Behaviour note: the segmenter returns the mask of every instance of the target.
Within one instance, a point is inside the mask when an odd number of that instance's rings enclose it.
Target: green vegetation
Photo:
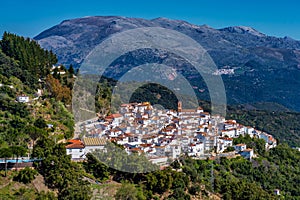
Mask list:
[[[122,82],[118,82],[117,88],[112,99],[113,90],[116,87],[117,81],[111,78],[101,77],[101,78],[97,86],[96,99],[95,97],[96,105],[96,111],[105,114],[109,111],[116,112],[122,103],[129,103],[120,101],[127,99],[130,102],[149,102],[153,105],[159,105],[166,109],[170,109],[177,110],[178,100],[175,94],[171,90],[166,87],[156,83],[151,83],[145,82],[145,84],[141,86],[141,84],[137,82],[128,82],[124,83]],[[181,95],[185,103],[189,102],[189,106],[193,107],[197,107],[188,95]]]
[[[25,167],[27,168],[20,170],[16,176],[14,178],[15,181],[21,182],[25,184],[30,183],[34,180],[36,175],[38,174],[36,170],[32,169],[28,168],[30,167]]]
[[[83,164],[86,171],[86,172],[91,173],[94,177],[100,181],[104,181],[108,179],[109,179],[109,169],[106,165],[102,163],[92,154],[87,154],[87,162],[84,162]]]
[[[298,161],[300,157],[300,152],[296,151],[285,145],[281,145],[271,150],[264,155],[249,161],[241,157],[231,158],[233,159],[222,158],[214,160],[196,160],[186,157],[180,159],[182,172],[178,172],[174,171],[169,168],[162,171],[158,171],[142,175],[139,175],[139,179],[130,181],[137,186],[135,191],[132,185],[128,186],[131,195],[136,194],[136,190],[141,188],[146,199],[153,199],[164,196],[164,199],[189,199],[194,198],[198,199],[206,197],[213,193],[223,199],[277,199],[274,194],[274,189],[279,189],[282,198],[291,199],[299,199],[300,191],[298,186],[300,177]],[[123,195],[130,195],[125,191],[120,189],[119,193]],[[138,199],[137,195],[131,198]]]
[[[59,76],[58,79],[53,77],[58,73],[51,75],[50,72],[53,64],[57,62],[55,55],[48,51],[41,48],[35,41],[21,37],[8,33],[4,33],[2,40],[0,42],[0,78],[1,76],[0,99],[0,147],[5,147],[14,145],[26,147],[31,139],[33,143],[41,136],[54,135],[62,135],[66,138],[72,137],[74,129],[73,117],[67,109],[71,101],[71,88],[74,80],[73,76],[74,70],[70,72],[66,71],[64,75]],[[31,99],[30,103],[20,103],[16,101],[16,97],[20,95],[26,95]],[[47,123],[53,124],[55,129],[47,129]],[[42,92],[42,96],[36,96],[37,88]],[[64,70],[62,66],[60,70]]]
[[[111,168],[124,171],[139,173],[158,170],[158,166],[154,165],[150,162],[148,160],[146,157],[137,153],[133,153],[129,156],[123,149],[118,147],[113,143],[108,142],[105,147],[106,151],[97,151],[93,152],[93,154],[96,158],[102,162],[107,164]]]
[[[146,101],[151,102],[152,105],[158,104],[163,106],[166,109],[177,109],[177,104],[178,100],[176,96],[174,95],[172,91],[165,87],[158,84],[150,83],[139,88],[133,93],[131,97],[130,102],[144,102]]]
[[[64,138],[72,138],[74,130],[74,123],[72,114],[70,112],[71,95],[74,79],[74,70],[70,69],[66,70],[63,66],[56,68],[51,72],[53,66],[57,61],[56,56],[50,51],[42,49],[35,41],[9,33],[4,33],[2,40],[0,42],[0,111],[0,157],[5,160],[5,171],[4,176],[13,183],[7,186],[7,191],[1,191],[1,199],[35,199],[70,199],[74,198],[75,190],[83,189],[81,197],[88,200],[89,190],[79,173],[79,166],[71,162],[70,158],[66,155],[64,144],[59,144],[54,143]],[[17,162],[14,167],[18,168],[19,164],[19,160],[21,156],[27,156],[28,152],[32,158],[41,158],[44,160],[40,163],[35,163],[38,170],[27,168],[23,169],[13,176],[8,177],[6,160],[9,158],[15,158]],[[38,174],[42,174],[49,188],[53,187],[58,190],[58,194],[50,193],[41,193],[36,191],[29,186]],[[55,171],[45,167],[41,170],[41,166],[45,166],[45,162],[50,162],[55,161],[59,161],[58,167],[63,171]],[[30,101],[27,103],[20,103],[16,100],[19,95],[29,96]],[[27,185],[14,192],[13,192],[15,185],[15,181]],[[54,177],[61,177],[65,182],[55,182]],[[48,128],[48,124],[51,124],[52,128]],[[73,182],[71,185],[65,181]],[[31,149],[27,147],[33,147],[33,153]],[[60,173],[66,175],[62,177]],[[64,168],[69,165],[68,169]],[[38,88],[40,92],[38,95]]]
[[[253,138],[252,138],[248,135],[247,134],[244,138],[241,134],[238,138],[234,138],[233,144],[235,145],[238,144],[242,143],[247,145],[247,148],[251,148],[254,149],[254,152],[259,154],[260,155],[265,155],[266,152],[265,147],[265,141],[263,139]]]
[[[88,182],[83,180],[83,169],[76,163],[71,161],[70,156],[67,156],[64,144],[55,144],[51,139],[45,138],[41,138],[35,146],[33,153],[34,156],[41,157],[44,159],[36,165],[36,169],[37,168],[40,174],[42,174],[48,187],[54,189],[58,189],[58,199],[90,199],[90,187]]]
[[[0,199],[6,200],[10,199],[19,200],[30,200],[34,199],[45,200],[53,200],[57,199],[54,192],[41,190],[43,191],[41,191],[37,190],[36,186],[33,182],[28,180],[33,180],[31,175],[29,174],[34,174],[32,175],[36,176],[36,170],[25,168],[25,169],[18,172],[13,170],[8,172],[8,176],[4,178],[2,173],[0,173]],[[21,177],[20,175],[21,173],[22,175]],[[25,182],[27,183],[23,183],[23,181]],[[18,179],[21,178],[22,177],[22,179]]]
[[[3,158],[4,158],[5,162],[5,178],[7,175],[7,159],[11,157],[13,155],[10,148],[1,148],[0,151],[0,157]]]
[[[45,77],[49,72],[51,66],[57,63],[57,59],[55,55],[50,51],[45,50],[40,47],[37,42],[32,40],[28,38],[21,37],[10,33],[4,32],[0,45],[3,53],[17,61],[18,61],[20,67],[23,72],[27,71],[35,77]]]
[[[233,141],[236,143],[243,142],[257,148],[257,153],[258,157],[250,161],[239,156],[229,159],[223,157],[212,160],[197,160],[187,157],[183,157],[176,161],[169,167],[163,170],[146,173],[129,174],[124,172],[117,171],[107,167],[90,155],[85,168],[87,172],[91,173],[101,181],[105,180],[109,177],[114,180],[122,183],[121,187],[116,191],[115,198],[120,199],[193,199],[209,198],[212,194],[223,199],[277,199],[274,193],[274,189],[279,189],[282,198],[291,199],[298,199],[300,196],[300,191],[298,186],[300,177],[298,161],[300,158],[300,152],[292,149],[286,145],[281,144],[277,147],[265,152],[261,156],[259,148],[261,141],[257,139],[252,139],[248,137],[241,137]],[[100,170],[96,166],[100,164]]]
[[[122,185],[117,192],[115,196],[115,199],[118,200],[137,200],[146,200],[146,198],[143,194],[140,189],[133,184],[128,183],[124,182],[123,181]]]

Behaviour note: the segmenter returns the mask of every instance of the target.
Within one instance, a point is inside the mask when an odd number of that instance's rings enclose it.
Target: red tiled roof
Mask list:
[[[108,119],[112,119],[122,117],[122,115],[118,113],[114,114],[112,114],[106,117]]]
[[[69,142],[67,143],[74,143],[81,144],[83,142],[81,140],[77,139],[72,139],[67,141]]]
[[[229,141],[234,140],[232,138],[220,137],[220,139]]]
[[[65,147],[68,149],[83,149],[84,147],[84,145],[82,144],[70,144]]]
[[[236,121],[234,120],[226,120],[225,123],[228,124],[236,124]]]
[[[245,152],[249,152],[254,150],[252,149],[248,148],[243,151]]]
[[[140,144],[141,147],[148,147],[152,146],[152,144]]]
[[[132,137],[136,135],[132,133],[131,133],[125,133],[124,136],[127,137]]]
[[[85,147],[82,141],[78,139],[72,139],[67,142],[70,144],[66,145],[67,150],[68,149],[81,149]]]
[[[165,146],[154,146],[154,148],[161,148],[159,149],[164,148],[165,148]]]
[[[194,109],[182,109],[181,112],[196,112],[196,110]]]

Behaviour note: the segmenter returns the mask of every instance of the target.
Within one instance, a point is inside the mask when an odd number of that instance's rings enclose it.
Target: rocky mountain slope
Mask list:
[[[268,36],[250,27],[239,26],[229,27],[221,29],[215,29],[205,25],[200,26],[191,24],[187,22],[179,20],[172,20],[164,18],[158,18],[150,20],[134,18],[108,16],[104,17],[89,17],[67,20],[41,33],[34,38],[44,48],[53,50],[58,56],[59,62],[66,65],[72,64],[78,68],[88,53],[97,45],[112,34],[135,28],[144,27],[162,27],[178,31],[189,36],[201,44],[208,52],[215,62],[219,69],[227,69],[221,71],[226,89],[228,101],[231,104],[262,102],[275,102],[283,105],[292,110],[300,111],[300,68],[300,42],[287,37],[279,38]],[[191,80],[192,84],[198,88],[197,93],[199,97],[205,99],[209,98],[205,85],[202,80]]]

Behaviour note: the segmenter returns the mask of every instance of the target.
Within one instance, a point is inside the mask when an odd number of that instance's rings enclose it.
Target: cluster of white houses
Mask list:
[[[254,156],[253,149],[250,149],[244,144],[233,145],[233,138],[248,134],[249,136],[264,139],[266,143],[266,150],[276,146],[276,141],[272,135],[257,130],[251,127],[241,125],[234,120],[226,120],[222,117],[218,116],[211,116],[210,113],[206,112],[200,107],[196,109],[182,109],[182,102],[178,102],[178,110],[158,110],[153,108],[149,102],[142,103],[132,103],[120,105],[119,113],[109,115],[104,119],[98,119],[88,120],[78,125],[78,133],[86,132],[83,138],[70,140],[68,145],[66,146],[67,154],[71,155],[73,160],[84,159],[86,154],[96,149],[103,149],[105,145],[106,141],[112,141],[123,146],[126,152],[130,154],[134,152],[143,153],[154,163],[162,164],[167,162],[168,159],[175,159],[184,154],[194,157],[200,158],[206,155],[213,151],[220,154],[225,151],[228,147],[234,147],[236,152],[245,157],[250,159]]]

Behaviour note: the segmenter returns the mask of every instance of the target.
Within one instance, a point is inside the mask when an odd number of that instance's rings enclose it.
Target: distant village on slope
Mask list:
[[[225,118],[218,116],[212,116],[200,107],[193,109],[182,109],[182,102],[178,101],[178,110],[159,110],[154,108],[149,102],[122,104],[119,109],[119,113],[112,114],[103,118],[98,118],[92,119],[76,124],[75,135],[82,135],[81,139],[77,138],[68,141],[66,148],[67,154],[71,156],[74,161],[84,160],[87,153],[104,149],[107,141],[111,141],[123,146],[125,150],[128,154],[135,153],[143,154],[153,163],[161,166],[168,165],[168,162],[176,159],[181,155],[185,154],[196,159],[201,159],[212,158],[218,156],[230,157],[240,155],[248,159],[252,159],[255,155],[253,149],[247,148],[246,144],[241,144],[233,145],[233,139],[247,134],[251,137],[259,138],[264,140],[266,150],[276,146],[277,142],[272,135],[255,129],[251,127],[239,124],[234,120],[225,120]],[[231,147],[231,152],[225,151],[228,147]]]

